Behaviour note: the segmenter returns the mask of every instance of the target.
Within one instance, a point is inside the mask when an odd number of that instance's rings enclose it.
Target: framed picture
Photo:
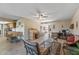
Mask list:
[[[78,22],[76,22],[76,28],[78,28]]]
[[[63,28],[63,24],[61,27]]]
[[[55,29],[55,25],[53,25],[53,29]]]
[[[74,24],[71,24],[70,27],[70,29],[74,29]]]
[[[43,30],[45,30],[45,27],[43,27]]]
[[[18,22],[18,25],[21,25],[21,22]]]

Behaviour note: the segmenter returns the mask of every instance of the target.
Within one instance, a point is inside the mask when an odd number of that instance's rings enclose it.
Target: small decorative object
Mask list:
[[[42,30],[42,26],[40,26],[40,30]]]
[[[53,25],[53,29],[55,29],[55,25]]]
[[[76,22],[76,28],[78,28],[78,22]]]
[[[48,30],[51,31],[51,28]]]
[[[21,22],[18,22],[18,25],[21,25]]]
[[[23,27],[23,25],[20,26]]]
[[[63,29],[63,24],[62,27]]]
[[[43,27],[43,30],[45,30],[45,27]]]
[[[71,24],[70,27],[70,29],[74,29],[74,24]]]

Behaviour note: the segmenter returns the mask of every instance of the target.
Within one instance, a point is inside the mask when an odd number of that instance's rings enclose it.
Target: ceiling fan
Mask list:
[[[41,19],[44,19],[48,17],[47,12],[42,11],[38,9],[36,9],[36,15],[34,17]]]

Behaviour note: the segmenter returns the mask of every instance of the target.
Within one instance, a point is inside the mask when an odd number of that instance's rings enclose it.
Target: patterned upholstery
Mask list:
[[[28,41],[24,41],[23,39],[26,50],[27,55],[44,55],[48,54],[48,49],[46,48],[41,47],[41,49],[38,44],[38,43]]]
[[[60,54],[60,50],[61,44],[57,42],[53,42],[51,48],[50,52],[51,50],[51,54],[58,55]]]

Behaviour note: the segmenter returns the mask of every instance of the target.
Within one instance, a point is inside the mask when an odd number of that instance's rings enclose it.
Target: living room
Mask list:
[[[79,38],[79,19],[78,21],[79,17],[78,18],[79,14],[79,4],[72,3],[72,4],[67,3],[67,4],[62,3],[62,4],[57,3],[53,4],[54,3],[48,4],[49,3],[44,4],[40,3],[36,4],[28,3],[30,4],[20,4],[22,3],[18,4],[16,3],[14,4],[0,4],[1,9],[0,14],[1,12],[0,21],[0,26],[1,24],[0,29],[1,34],[0,37],[0,45],[1,43],[0,50],[0,54],[3,55],[1,54],[8,55],[8,54],[15,55],[30,55],[28,54],[33,55],[66,55],[71,54],[69,55],[75,54],[79,54],[78,50],[79,48],[78,44]],[[41,46],[41,48],[36,48],[40,46]],[[32,47],[28,46],[31,45],[32,45]],[[74,51],[71,50],[73,49]],[[7,7],[7,11],[6,9]],[[32,44],[33,42],[33,46]],[[37,47],[34,47],[35,46]]]

